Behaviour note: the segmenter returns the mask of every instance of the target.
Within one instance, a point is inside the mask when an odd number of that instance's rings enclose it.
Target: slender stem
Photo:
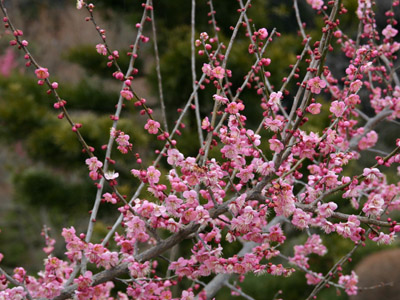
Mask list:
[[[161,110],[162,118],[164,127],[167,132],[169,131],[168,126],[166,110],[164,98],[161,70],[160,60],[158,48],[157,37],[157,33],[155,20],[154,11],[154,6],[152,10],[150,10],[150,14],[152,22],[153,42],[155,55],[156,69],[158,84],[159,93]],[[153,5],[151,0],[150,1],[150,5]]]
[[[196,90],[195,94],[194,95],[195,113],[200,147],[203,145],[204,139],[202,130],[201,125],[201,120],[199,102],[198,94],[196,89],[196,82],[197,78],[196,71],[195,48],[195,16],[196,0],[192,0],[191,11],[191,38],[190,43],[191,41],[191,64],[192,80],[192,84],[193,90]]]

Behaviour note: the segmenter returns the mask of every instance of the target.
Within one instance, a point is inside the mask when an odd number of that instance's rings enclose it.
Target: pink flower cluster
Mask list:
[[[103,163],[98,160],[97,157],[92,157],[85,160],[86,165],[88,165],[89,171],[89,175],[92,180],[97,180],[101,178],[101,176],[98,171],[103,165]]]

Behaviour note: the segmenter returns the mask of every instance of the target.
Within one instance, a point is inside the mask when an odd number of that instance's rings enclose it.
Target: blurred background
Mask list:
[[[1,30],[0,40],[0,251],[6,256],[1,265],[8,270],[20,265],[32,272],[40,271],[45,255],[41,249],[45,246],[44,239],[40,234],[44,225],[51,228],[49,235],[57,240],[54,255],[64,257],[64,244],[59,235],[63,226],[74,226],[78,232],[86,232],[89,211],[93,205],[96,189],[89,177],[80,146],[66,121],[57,119],[57,111],[53,109],[54,98],[45,94],[45,87],[38,86],[32,68],[25,68],[22,52],[8,46],[11,36]],[[28,40],[30,50],[41,66],[48,67],[52,81],[60,82],[59,94],[68,102],[67,106],[74,120],[83,124],[82,133],[88,143],[96,149],[95,155],[102,161],[105,155],[100,146],[107,143],[111,122],[109,115],[113,114],[121,85],[111,76],[115,69],[106,67],[107,59],[96,52],[95,45],[102,42],[92,24],[85,21],[87,10],[77,10],[74,1],[52,0],[6,0],[5,4],[16,27],[24,31],[24,39]],[[164,91],[169,127],[173,126],[178,114],[177,109],[184,106],[192,90],[190,63],[190,20],[191,0],[156,1],[154,7]],[[287,0],[254,0],[248,14],[256,28],[266,27],[269,32],[275,27],[282,35],[268,47],[266,54],[273,61],[267,69],[272,75],[269,81],[278,88],[302,49],[292,2]],[[112,50],[119,50],[120,56],[119,63],[123,70],[127,69],[129,58],[126,54],[136,35],[135,24],[139,22],[142,14],[141,0],[124,1],[94,0],[96,21],[107,33],[108,42]],[[145,167],[155,158],[154,151],[163,145],[145,132],[143,126],[147,118],[139,115],[134,105],[126,105],[118,128],[131,135],[133,152],[123,156],[114,148],[112,158],[117,161],[115,168],[120,174],[119,189],[130,198],[139,184],[128,171],[137,167],[134,153],[140,153]],[[287,279],[265,275],[259,277],[249,276],[242,284],[244,291],[256,299],[273,299],[278,296],[288,300],[307,297],[312,288],[306,285],[304,274],[300,270]],[[150,43],[142,44],[135,66],[139,71],[133,82],[134,90],[147,101],[159,116],[159,99],[152,38]],[[234,87],[239,86],[255,58],[247,52],[248,40],[242,27],[227,67],[233,72],[232,82]],[[315,271],[324,273],[341,257],[353,247],[352,243],[333,234],[323,240],[329,251],[325,257],[311,257],[310,264]],[[214,3],[221,41],[228,41],[231,33],[230,26],[236,25],[238,1],[219,0]],[[182,136],[178,138],[180,149],[186,155],[196,156],[199,145],[196,136],[197,130],[192,111],[186,118]],[[115,206],[102,204],[96,224],[94,241],[100,241],[118,216]],[[318,39],[323,21],[305,1],[299,0],[303,20],[307,21],[306,32],[312,36],[314,42]],[[262,117],[256,90],[247,90],[242,95],[250,127],[258,124]],[[341,17],[341,28],[350,38],[355,38],[358,25],[355,14],[357,0],[343,0],[348,13]],[[214,36],[208,14],[210,9],[206,1],[196,1],[196,39],[203,30]],[[377,150],[389,152],[396,137],[397,125],[384,123],[375,131],[382,132]],[[326,62],[339,80],[343,75],[348,61],[337,46]],[[202,118],[210,111],[215,89],[211,84],[199,93]],[[294,244],[304,243],[307,237],[299,230],[288,231],[288,241],[281,251],[286,255],[292,255]],[[357,251],[351,262],[344,267],[345,274],[368,254],[384,248],[368,244]],[[329,112],[326,107],[317,118],[311,119],[305,129],[321,132],[329,122]],[[348,175],[359,173],[364,166],[373,164],[376,153],[365,153],[359,162],[349,166]],[[380,30],[386,26],[385,11],[391,6],[391,1],[377,1],[377,23]],[[348,299],[345,294],[332,287],[323,291],[319,299]],[[207,59],[196,56],[197,74],[201,74],[201,66]],[[231,299],[229,291],[222,289],[216,299]],[[369,116],[374,112],[364,100],[361,109]],[[146,36],[152,37],[151,26],[148,22],[143,30]],[[394,182],[397,178],[394,170],[388,174],[388,180]],[[233,245],[229,252],[240,250],[240,245]],[[297,88],[293,84],[287,88],[291,94]],[[338,201],[342,206],[349,205],[339,197]],[[290,104],[290,94],[285,97],[286,105]],[[330,101],[322,96],[317,101]],[[166,169],[166,165],[160,164],[160,170]],[[144,191],[140,197],[149,197]],[[182,252],[189,243],[178,250]]]

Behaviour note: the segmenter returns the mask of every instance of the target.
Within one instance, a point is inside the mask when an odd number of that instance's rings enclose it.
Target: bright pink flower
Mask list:
[[[358,145],[358,146],[360,150],[364,150],[370,148],[374,146],[378,140],[378,136],[376,132],[373,130],[369,131],[364,137],[362,137]]]
[[[225,111],[231,114],[236,114],[240,111],[244,110],[244,105],[240,102],[230,102],[225,110]]]
[[[103,193],[103,198],[106,202],[110,203],[115,204],[117,203],[117,199],[114,197],[115,196],[109,193],[105,193],[104,195]]]
[[[341,117],[343,114],[346,106],[344,102],[342,101],[334,101],[331,103],[330,112],[334,113],[336,117]]]
[[[194,297],[194,295],[192,291],[188,291],[184,290],[183,292],[182,290],[182,294],[180,299],[183,300],[192,300],[196,299]]]
[[[262,28],[258,30],[259,37],[261,40],[265,40],[268,36],[268,32],[266,28]]]
[[[207,41],[209,37],[210,36],[206,33],[208,32],[203,32],[201,33],[200,34],[200,39],[204,41]]]
[[[329,218],[337,208],[338,207],[336,203],[332,202],[321,204],[319,201],[318,203],[318,211],[319,215],[323,217],[324,218]]]
[[[160,123],[154,120],[150,119],[148,119],[148,120],[144,127],[150,134],[157,134],[160,127]]]
[[[208,118],[209,117],[206,117],[202,120],[201,127],[203,130],[207,130],[211,124]]]
[[[360,103],[361,101],[360,102],[360,97],[356,94],[352,94],[347,97],[346,97],[344,101],[347,106],[354,106]]]
[[[356,80],[350,84],[350,91],[353,93],[357,93],[360,88],[361,88],[363,84],[362,81],[357,79],[358,80]]]
[[[107,49],[105,45],[103,44],[97,44],[96,47],[96,51],[100,54],[105,56],[106,54],[107,56]]]
[[[86,165],[87,164],[90,171],[97,171],[97,169],[102,167],[103,165],[103,163],[98,160],[97,157],[92,157],[85,160]]]
[[[298,208],[296,208],[294,212],[292,220],[292,224],[301,229],[308,228],[308,227],[311,217],[310,213],[307,213],[302,210]]]
[[[210,77],[212,74],[212,70],[210,65],[205,63],[204,63],[202,68],[202,72],[208,76]]]
[[[320,113],[320,110],[322,105],[319,103],[313,103],[311,104],[310,104],[307,110],[312,114],[315,115]]]
[[[264,125],[267,128],[265,129],[270,129],[271,131],[276,132],[281,129],[282,129],[283,125],[284,125],[283,118],[282,116],[277,115],[275,119],[268,118],[270,117],[265,118]]]
[[[168,156],[167,160],[168,164],[172,165],[176,165],[180,163],[184,160],[184,157],[182,153],[181,153],[176,149],[169,149],[167,152],[167,156]]]
[[[282,96],[282,92],[272,92],[270,95],[268,103],[271,105],[275,105],[279,103]]]
[[[121,93],[121,96],[127,100],[131,100],[134,96],[132,92],[130,90],[124,89],[125,90],[121,90],[120,95]]]
[[[366,215],[367,216],[372,216],[377,217],[381,215],[383,213],[384,209],[384,199],[380,196],[382,195],[376,194],[378,195],[373,195],[368,197],[368,201],[364,204],[364,206],[362,210]]]
[[[311,5],[313,9],[318,10],[320,10],[324,4],[323,0],[307,0],[307,3]]]
[[[223,79],[225,74],[225,69],[221,68],[223,67],[217,66],[219,67],[214,68],[211,73],[211,75],[218,79]]]
[[[160,179],[161,172],[154,167],[155,166],[151,166],[147,168],[147,176],[148,182],[152,185],[153,185],[159,182],[159,177]]]
[[[363,172],[363,176],[367,177],[369,179],[379,178],[383,176],[379,169],[375,168],[364,168]]]
[[[269,139],[270,147],[270,149],[278,154],[279,153],[284,149],[284,145],[279,140],[275,139]]]
[[[361,239],[361,235],[359,234],[364,230],[358,225],[360,225],[360,221],[358,220],[357,216],[353,215],[348,216],[348,221],[347,223],[343,223],[341,222],[335,225],[336,232],[346,238],[350,238],[352,241],[356,242],[360,240]]]
[[[357,74],[357,69],[354,65],[350,64],[348,68],[347,67],[345,71],[348,76],[349,79],[352,80],[354,79],[356,74]]]
[[[229,101],[228,98],[220,96],[221,95],[214,94],[213,96],[214,100],[223,104],[229,103],[227,102]]]
[[[130,151],[132,147],[132,144],[129,142],[130,136],[121,131],[118,135],[118,137],[114,140],[116,141],[118,145],[117,149],[122,153],[124,154],[128,153],[129,149]],[[116,135],[115,131],[110,134],[115,137]]]
[[[387,245],[391,244],[394,240],[396,236],[395,237],[395,232],[392,232],[388,234],[383,234],[385,233],[381,232],[380,231],[379,236],[372,237],[374,238],[371,239],[379,245],[383,244]]]
[[[37,69],[36,68],[35,73],[38,79],[45,79],[49,77],[49,73],[47,68],[43,68],[41,67]]]
[[[308,82],[307,83],[310,88],[311,92],[315,94],[318,94],[322,91],[320,90],[326,87],[326,82],[319,77],[318,76],[308,80]]]
[[[358,277],[354,271],[352,271],[351,275],[343,275],[339,276],[339,284],[344,285],[345,289],[345,291],[349,296],[354,295],[356,295],[358,290],[357,284],[358,282]]]
[[[390,25],[388,25],[383,29],[382,34],[386,37],[384,38],[388,39],[392,38],[396,36],[398,32],[398,30],[392,27],[392,25],[388,24]]]

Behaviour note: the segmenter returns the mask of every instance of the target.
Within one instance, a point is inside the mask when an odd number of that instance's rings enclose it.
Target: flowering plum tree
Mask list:
[[[304,272],[308,284],[315,286],[307,299],[315,299],[320,290],[329,284],[353,296],[358,290],[356,272],[342,273],[342,267],[366,238],[382,245],[391,243],[400,227],[388,214],[400,209],[400,183],[390,183],[384,173],[400,162],[400,139],[392,141],[392,151],[376,157],[376,163],[364,166],[362,173],[357,174],[347,165],[369,154],[379,139],[378,123],[395,122],[400,116],[400,83],[395,65],[400,44],[395,41],[398,32],[394,12],[400,2],[396,0],[386,13],[387,25],[383,30],[376,25],[373,0],[359,0],[356,15],[360,23],[358,35],[352,39],[341,30],[340,17],[348,12],[341,1],[306,0],[324,20],[319,39],[314,41],[307,35],[296,0],[293,3],[303,47],[289,73],[277,88],[270,83],[268,50],[280,35],[274,28],[257,28],[247,16],[252,0],[238,0],[237,23],[231,27],[232,36],[226,45],[220,41],[213,3],[209,0],[211,29],[195,38],[195,0],[192,0],[192,59],[193,89],[173,128],[168,128],[168,109],[164,105],[160,66],[157,59],[161,115],[159,120],[136,90],[134,64],[139,54],[139,44],[150,41],[144,32],[151,32],[157,58],[158,52],[152,0],[143,2],[143,16],[136,26],[137,36],[131,47],[129,68],[123,72],[118,65],[119,53],[108,44],[106,33],[95,21],[95,5],[78,0],[77,9],[87,9],[87,21],[93,22],[102,42],[93,46],[100,55],[108,56],[108,67],[115,67],[114,78],[122,84],[116,110],[111,117],[113,122],[104,158],[100,158],[101,152],[87,144],[79,129],[85,124],[75,123],[67,109],[67,101],[62,98],[58,83],[52,81],[50,71],[35,59],[21,30],[16,28],[2,1],[3,21],[6,31],[14,35],[9,44],[19,48],[38,80],[55,99],[54,108],[59,111],[58,118],[68,122],[88,157],[85,161],[97,189],[86,234],[67,226],[62,232],[66,245],[65,259],[52,255],[54,241],[45,234],[46,241],[44,269],[36,276],[28,274],[22,266],[9,273],[0,267],[0,299],[212,299],[223,286],[229,288],[233,294],[252,299],[241,290],[240,283],[229,281],[234,274],[241,282],[248,273],[287,277],[295,271]],[[121,131],[117,125],[122,109],[131,104],[147,117],[144,127],[153,138],[165,142],[153,163],[146,165],[135,151],[135,138]],[[350,252],[336,262],[326,274],[315,272],[309,262],[310,254],[325,255],[328,250],[322,241],[334,235],[351,240],[354,246]],[[242,86],[235,86],[230,82],[229,58],[240,28],[248,38],[248,53],[254,57],[254,64],[244,72]],[[131,167],[132,179],[141,183],[133,195],[122,195],[118,187],[119,174],[112,170],[114,161],[111,157],[114,146],[125,155],[136,155],[137,165]],[[198,154],[194,158],[182,152],[175,138],[190,107],[195,111],[199,145]],[[93,241],[93,228],[100,205],[106,201],[121,213],[100,244]],[[342,50],[347,60],[347,66],[342,78],[336,78],[326,63],[330,52],[336,48]],[[279,251],[288,241],[287,232],[294,228],[309,234],[306,242],[295,246],[289,258]],[[213,110],[202,116],[198,96],[206,84],[214,88]],[[260,107],[257,115],[246,116],[246,98],[242,97],[244,90],[256,90]],[[187,239],[193,240],[191,249],[178,258],[168,259],[163,255]],[[307,123],[319,118],[323,111],[328,112],[330,122],[319,131],[309,131]],[[195,55],[206,57],[201,76],[196,78]],[[360,110],[361,103],[369,103],[374,114],[369,116]],[[182,280],[189,282],[186,289],[179,290],[172,288]],[[248,117],[259,120],[259,126],[250,129]],[[167,173],[157,166],[161,160],[170,167]],[[241,249],[232,254],[232,244],[241,244]],[[167,271],[159,266],[165,259],[168,263]],[[113,192],[104,191],[108,185]],[[289,91],[289,83],[296,87]]]

